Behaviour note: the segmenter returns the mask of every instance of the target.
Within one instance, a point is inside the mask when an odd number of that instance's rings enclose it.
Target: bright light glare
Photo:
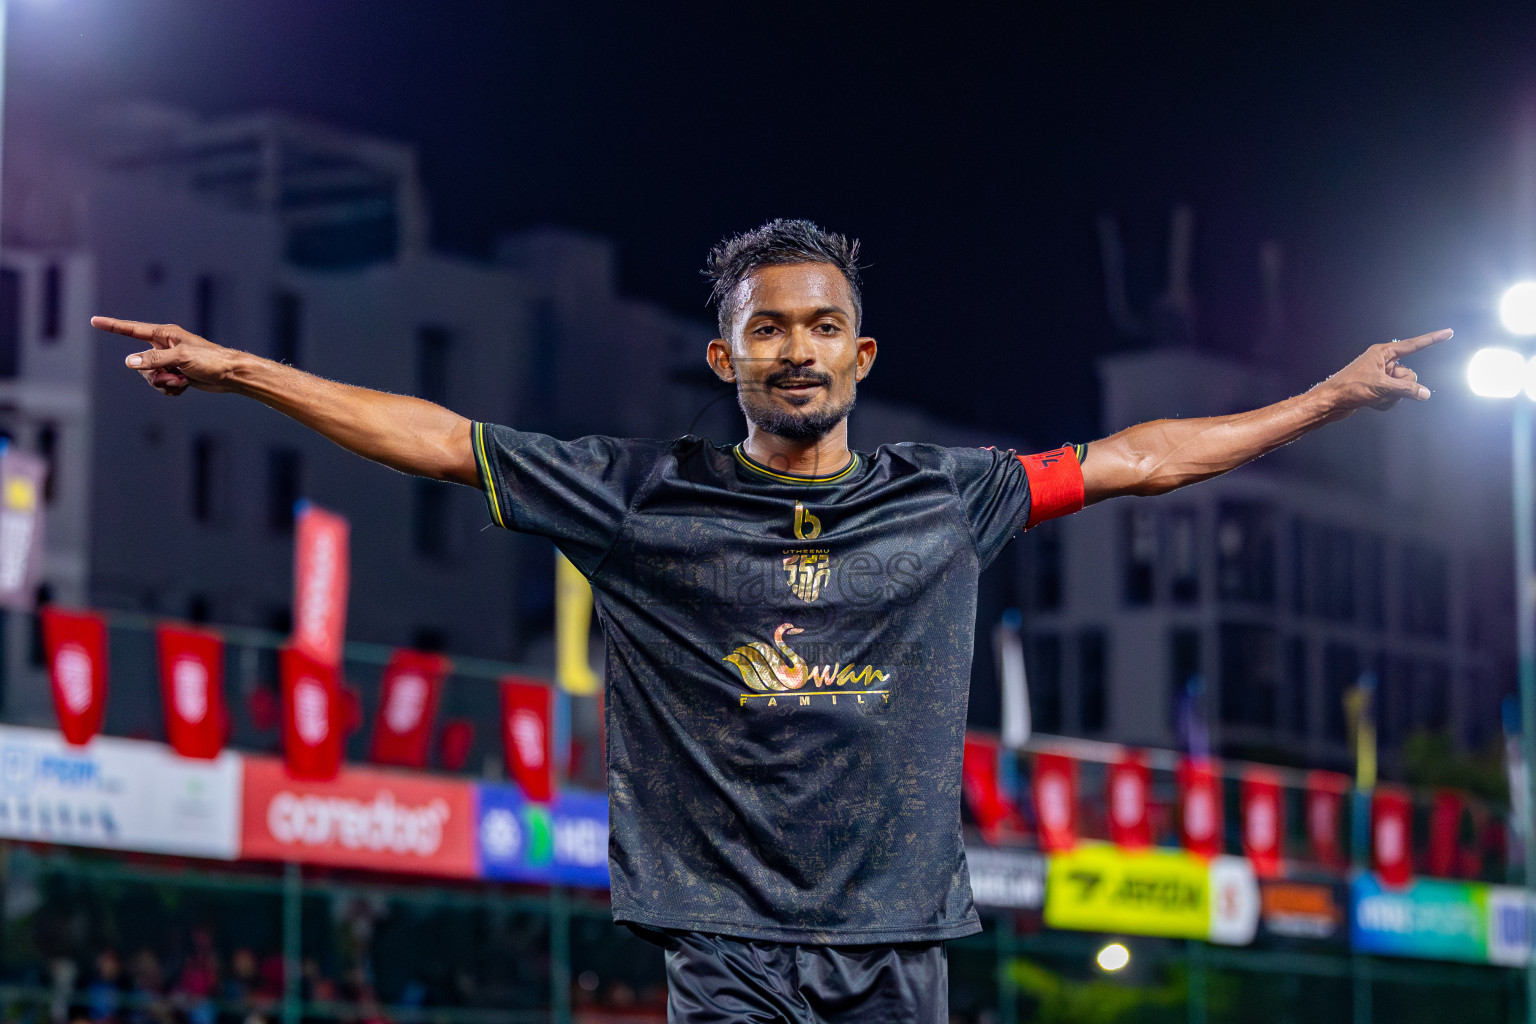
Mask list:
[[[1527,361],[1519,352],[1504,348],[1484,348],[1475,352],[1468,365],[1468,384],[1475,395],[1492,398],[1508,398],[1516,396],[1526,385]]]
[[[1130,954],[1127,948],[1119,943],[1111,943],[1100,950],[1096,958],[1099,967],[1104,970],[1112,972],[1122,969],[1129,963]]]
[[[1500,302],[1499,311],[1501,321],[1506,330],[1518,335],[1527,335],[1536,334],[1536,281],[1526,281],[1514,285],[1505,292]]]

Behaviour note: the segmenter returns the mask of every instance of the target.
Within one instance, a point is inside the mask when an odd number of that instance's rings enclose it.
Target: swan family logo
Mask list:
[[[812,697],[829,697],[834,705],[839,695],[852,696],[858,704],[866,704],[865,697],[879,697],[882,703],[889,703],[889,688],[881,688],[893,675],[868,663],[859,668],[855,663],[809,664],[785,642],[785,637],[804,632],[787,621],[775,628],[772,644],[762,641],[753,641],[736,648],[722,659],[736,667],[744,683],[755,692],[740,694],[740,702],[743,707],[752,699],[766,697],[768,706],[778,706],[777,694],[805,690],[808,683],[814,686],[809,692],[799,692],[795,706],[810,705]]]

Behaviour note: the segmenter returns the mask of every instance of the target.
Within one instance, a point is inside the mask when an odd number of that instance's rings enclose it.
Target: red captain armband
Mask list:
[[[1047,520],[1074,513],[1083,509],[1085,497],[1084,484],[1077,447],[1069,445],[1052,451],[1037,454],[1016,456],[1023,466],[1029,483],[1030,499],[1030,511],[1026,529]]]

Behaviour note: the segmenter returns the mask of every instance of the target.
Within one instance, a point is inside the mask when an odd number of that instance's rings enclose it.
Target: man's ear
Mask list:
[[[718,378],[727,383],[735,383],[737,375],[729,345],[724,339],[717,338],[710,341],[706,351],[706,361]]]
[[[877,353],[877,343],[873,337],[859,337],[856,341],[856,381],[862,381],[869,373],[875,361]]]

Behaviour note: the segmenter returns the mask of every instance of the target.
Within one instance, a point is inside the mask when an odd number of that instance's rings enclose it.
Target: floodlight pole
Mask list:
[[[1536,823],[1536,730],[1536,540],[1533,536],[1533,512],[1536,508],[1533,498],[1532,463],[1532,401],[1517,395],[1512,418],[1512,448],[1513,506],[1515,541],[1518,674],[1522,721],[1521,742],[1528,797],[1522,823],[1526,899],[1526,937],[1532,948],[1528,948],[1526,978],[1526,1019],[1529,1024],[1536,1024],[1536,936],[1532,935],[1536,914]]]

